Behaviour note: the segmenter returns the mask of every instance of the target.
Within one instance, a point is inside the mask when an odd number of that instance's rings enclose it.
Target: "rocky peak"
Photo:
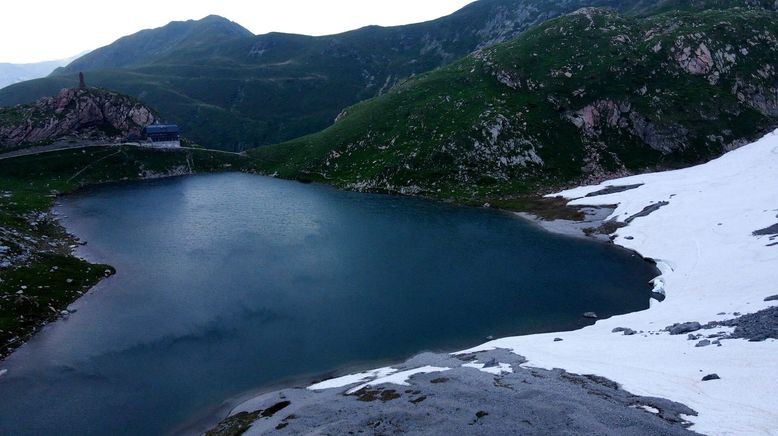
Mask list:
[[[0,109],[0,149],[16,148],[20,146],[48,143],[67,137],[106,142],[117,142],[139,134],[144,126],[158,121],[154,111],[134,98],[98,88],[64,88],[55,96],[45,97],[31,104]]]

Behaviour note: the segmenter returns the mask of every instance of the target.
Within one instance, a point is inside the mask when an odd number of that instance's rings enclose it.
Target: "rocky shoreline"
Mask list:
[[[70,315],[68,306],[105,278],[114,274],[115,270],[110,265],[90,264],[73,256],[74,249],[85,243],[66,231],[59,222],[55,214],[50,211],[39,212],[23,215],[27,229],[23,230],[9,226],[0,226],[0,314],[3,318],[3,326],[0,330],[0,338],[4,339],[0,345],[0,361],[12,353],[49,323]]]
[[[609,227],[606,220],[612,213],[615,208],[605,206],[603,207],[582,207],[577,209],[583,214],[583,219],[579,220],[557,219],[548,220],[529,212],[515,212],[516,215],[532,222],[549,232],[575,237],[591,238],[603,241],[611,241],[610,237],[615,228]]]
[[[477,433],[483,434],[529,433],[544,434],[667,435],[698,434],[688,429],[691,424],[684,416],[696,416],[697,412],[682,404],[665,399],[631,394],[612,381],[600,376],[571,374],[561,369],[548,370],[523,366],[527,361],[520,355],[501,349],[459,354],[423,353],[393,367],[324,381],[305,388],[287,388],[260,394],[240,404],[232,410],[230,416],[205,434],[212,436],[240,433],[251,434],[349,434],[367,431],[374,434],[396,433],[411,434]],[[697,347],[723,346],[722,341],[733,339],[756,341],[778,338],[778,305],[756,313],[704,325],[695,322],[681,323],[664,328],[672,335],[685,334]],[[403,380],[374,377],[383,373],[412,373],[419,368],[435,368],[429,372],[414,373]],[[617,327],[612,333],[628,336],[647,333]],[[721,379],[717,373],[703,375],[701,381],[710,382]],[[720,327],[736,327],[732,332],[722,331]],[[560,338],[549,339],[560,343]]]
[[[571,374],[559,369],[547,370],[522,367],[525,358],[503,350],[458,355],[423,353],[394,368],[399,372],[415,368],[451,368],[427,373],[419,373],[396,383],[358,386],[358,382],[343,387],[318,390],[300,388],[286,389],[261,395],[239,406],[232,416],[215,427],[208,435],[280,433],[285,434],[348,434],[366,432],[373,434],[474,434],[531,434],[682,435],[696,434],[686,428],[689,424],[682,416],[696,414],[686,406],[663,399],[637,396],[620,389],[616,383],[594,376]]]

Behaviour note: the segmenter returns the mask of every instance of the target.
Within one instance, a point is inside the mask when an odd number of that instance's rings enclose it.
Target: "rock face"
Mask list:
[[[120,141],[140,134],[143,126],[153,123],[157,120],[153,110],[133,98],[109,91],[92,88],[67,88],[61,90],[56,96],[43,98],[32,104],[0,109],[0,150],[47,143],[67,137],[109,142]]]

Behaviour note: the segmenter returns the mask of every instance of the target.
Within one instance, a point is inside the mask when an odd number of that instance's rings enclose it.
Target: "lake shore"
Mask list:
[[[7,317],[6,326],[0,325],[0,362],[25,343],[46,325],[69,315],[67,307],[115,271],[110,265],[90,264],[75,254],[78,247],[87,243],[70,234],[62,227],[52,209],[54,200],[87,187],[114,182],[165,178],[205,172],[238,171],[254,172],[249,159],[241,155],[222,151],[183,148],[162,150],[128,144],[108,144],[61,141],[55,144],[14,151],[0,155],[0,166],[5,177],[0,177],[0,211],[7,210],[6,216],[0,215],[0,279],[0,298],[8,304],[27,296],[32,307],[21,311],[17,303],[4,306],[0,300],[0,318]],[[545,199],[539,196],[506,201],[496,206],[507,211],[523,211],[516,214],[545,226],[554,226],[559,233],[575,236],[587,234],[587,227],[595,225],[602,216],[602,211],[592,219],[586,208],[579,210],[567,207],[557,199]],[[588,232],[596,239],[607,240],[607,235],[601,232]],[[50,167],[48,173],[35,174],[33,168]],[[47,290],[59,287],[60,292],[52,294]],[[465,206],[476,207],[470,201]],[[35,288],[45,292],[35,294]]]
[[[547,231],[572,237],[591,238],[607,242],[611,241],[609,229],[605,224],[607,219],[614,211],[616,207],[605,206],[600,207],[584,207],[578,208],[583,216],[583,219],[578,220],[562,219],[547,219],[529,212],[513,212],[518,216],[534,223]]]
[[[461,355],[423,353],[397,366],[331,380],[305,388],[288,389],[262,394],[242,404],[210,434],[226,434],[247,430],[245,434],[303,434],[307,433],[348,434],[368,430],[375,434],[395,433],[408,434],[514,434],[541,433],[545,434],[664,435],[693,435],[682,415],[695,413],[686,406],[663,399],[632,395],[606,379],[572,374],[562,370],[547,370],[524,367],[525,358],[502,349]],[[370,382],[369,378],[376,375],[383,376]]]
[[[775,232],[778,209],[778,188],[773,181],[778,169],[778,136],[775,132],[706,164],[681,170],[633,176],[558,193],[574,206],[599,207],[617,205],[608,218],[617,224],[613,242],[656,261],[662,274],[654,280],[654,291],[666,295],[665,302],[653,302],[649,310],[613,317],[577,331],[498,339],[447,357],[456,360],[476,355],[477,362],[463,363],[445,359],[438,367],[427,361],[410,361],[398,367],[344,377],[302,389],[265,394],[241,405],[216,430],[237,426],[255,435],[274,429],[292,433],[352,428],[356,425],[396,425],[400,420],[411,421],[404,429],[412,433],[432,423],[413,411],[429,399],[413,403],[425,394],[418,386],[452,375],[490,370],[492,375],[477,383],[460,381],[468,387],[458,391],[453,407],[467,403],[467,397],[488,389],[508,398],[531,394],[527,390],[503,389],[503,375],[562,368],[566,373],[589,374],[603,384],[623,389],[635,396],[666,399],[686,407],[676,415],[691,424],[690,430],[707,434],[774,434],[778,415],[772,400],[778,385],[775,310],[778,255]],[[455,419],[446,427],[449,414],[436,423],[443,428],[486,423],[488,418],[501,413],[480,410],[462,415],[472,418],[472,424]],[[636,403],[642,413],[665,420],[668,406]],[[508,355],[478,358],[478,353],[510,350]],[[376,399],[367,411],[360,402],[363,395]],[[342,407],[333,425],[331,403]],[[438,413],[452,410],[438,405]],[[555,410],[569,417],[569,409]],[[524,356],[519,363],[510,356]]]
[[[52,151],[45,147],[27,155],[0,158],[0,362],[27,341],[48,323],[69,315],[67,307],[108,276],[115,272],[111,266],[98,264],[93,265],[73,255],[74,250],[83,243],[66,231],[51,210],[55,199],[87,186],[127,180],[140,180],[201,172],[239,170],[246,161],[245,157],[222,152],[188,149],[163,150],[124,145],[91,145]],[[19,150],[20,155],[29,150]]]

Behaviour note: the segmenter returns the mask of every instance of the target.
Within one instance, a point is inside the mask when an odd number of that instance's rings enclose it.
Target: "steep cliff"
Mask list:
[[[137,100],[114,92],[93,88],[67,88],[61,90],[56,96],[45,97],[32,104],[0,109],[0,150],[47,143],[66,137],[112,142],[139,135],[143,126],[157,121],[154,111]]]

